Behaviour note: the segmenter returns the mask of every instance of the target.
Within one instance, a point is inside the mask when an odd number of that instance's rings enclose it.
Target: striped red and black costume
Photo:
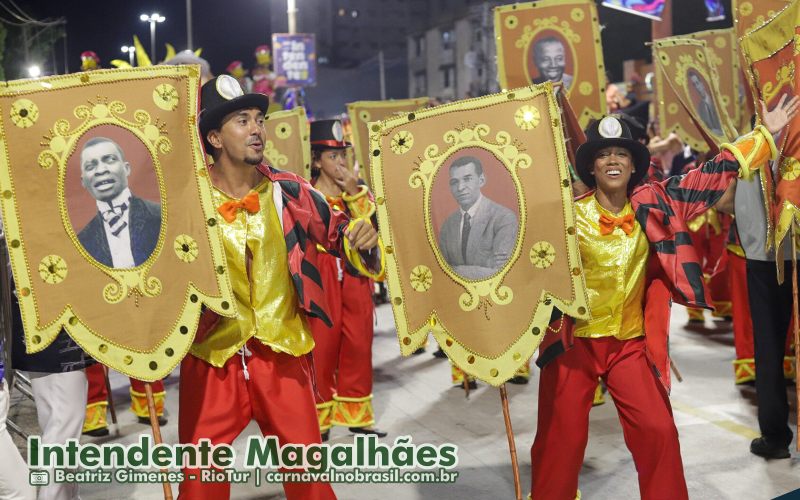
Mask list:
[[[262,164],[255,168],[280,188],[282,226],[287,252],[289,270],[296,290],[299,304],[308,316],[317,318],[330,327],[332,322],[318,265],[319,253],[317,243],[326,248],[329,254],[337,257],[344,256],[343,242],[345,230],[350,221],[346,213],[333,211],[323,195],[312,187],[305,179],[293,173],[277,170],[266,164]],[[200,339],[216,323],[218,316],[208,308],[204,313],[199,326],[197,335]]]
[[[760,157],[741,166],[742,170],[749,169],[749,165],[758,165],[765,162],[771,137],[755,145],[745,143],[754,141],[753,132],[699,167],[682,176],[671,177],[661,182],[645,184],[634,189],[630,196],[636,219],[644,231],[651,246],[648,267],[644,311],[647,350],[648,358],[653,365],[660,380],[666,389],[670,389],[668,346],[670,300],[689,307],[712,308],[701,265],[686,223],[714,205],[740,171],[740,162],[732,151],[738,147],[745,148],[741,157]],[[539,349],[538,366],[543,367],[556,356],[572,346],[573,320],[567,318],[562,329],[555,326],[548,330]],[[562,315],[556,310],[551,319],[557,323]]]

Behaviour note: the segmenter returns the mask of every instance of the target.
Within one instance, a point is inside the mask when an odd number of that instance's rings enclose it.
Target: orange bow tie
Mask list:
[[[216,209],[229,224],[236,219],[237,213],[241,208],[252,214],[257,213],[260,209],[260,204],[258,194],[254,191],[250,191],[247,195],[240,200],[236,201],[237,200],[226,201]]]
[[[602,213],[599,220],[600,228],[600,233],[604,236],[612,233],[615,227],[620,227],[627,235],[631,234],[634,228],[634,217],[632,213],[621,217],[612,217]]]

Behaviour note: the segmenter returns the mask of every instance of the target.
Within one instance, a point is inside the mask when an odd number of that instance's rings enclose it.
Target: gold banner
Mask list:
[[[749,32],[762,26],[790,3],[789,0],[732,0],[732,5],[734,16],[734,26],[739,39]]]
[[[722,103],[717,83],[719,75],[713,61],[714,55],[707,49],[704,41],[689,38],[675,37],[657,40],[653,44],[653,58],[658,68],[657,92],[659,103],[659,117],[662,133],[676,132],[683,141],[699,151],[710,151],[709,140],[715,146],[737,138],[736,128],[731,121]]]
[[[290,110],[272,112],[267,117],[265,124],[267,139],[264,152],[264,159],[275,168],[292,172],[307,179],[311,178],[309,130],[309,125],[304,107],[297,107]]]
[[[370,174],[369,135],[368,123],[383,120],[397,113],[406,113],[415,111],[428,105],[429,97],[419,97],[417,98],[381,101],[359,101],[347,104],[347,113],[350,119],[353,148],[356,160],[360,166],[359,174],[371,186]]]
[[[499,83],[505,89],[552,81],[562,81],[567,95],[582,127],[606,114],[605,87],[606,80],[596,5],[592,0],[542,0],[496,7],[494,13]]]
[[[544,336],[554,306],[576,318],[589,316],[575,229],[571,186],[560,114],[550,82],[508,92],[439,106],[371,124],[372,171],[381,235],[387,246],[387,275],[402,353],[407,356],[423,343],[431,332],[456,366],[496,386],[504,383],[532,355]],[[471,218],[461,217],[465,209]]]
[[[687,35],[688,37],[705,42],[707,54],[710,61],[716,69],[718,77],[717,85],[722,106],[724,107],[734,127],[738,132],[742,117],[742,103],[746,97],[740,77],[742,73],[739,62],[737,36],[732,28],[725,29],[701,31]],[[747,115],[746,122],[751,118]]]
[[[233,303],[207,172],[196,126],[200,68],[193,66],[158,66],[146,68],[101,71],[9,82],[0,89],[0,122],[3,154],[0,160],[0,200],[28,349],[36,353],[50,344],[63,327],[90,355],[107,365],[137,379],[152,381],[163,378],[182,360],[192,342],[203,304],[221,314],[232,315]]]

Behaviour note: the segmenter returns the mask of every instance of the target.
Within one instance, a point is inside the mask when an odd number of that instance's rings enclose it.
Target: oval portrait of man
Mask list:
[[[458,151],[444,162],[436,174],[431,191],[431,220],[436,242],[443,258],[455,274],[469,280],[479,280],[489,278],[497,273],[508,263],[515,246],[519,229],[519,210],[517,194],[510,174],[497,157],[490,152],[480,148],[467,148]]]
[[[64,185],[65,202],[72,227],[81,246],[96,262],[109,267],[119,269],[133,268],[143,264],[154,252],[159,238],[161,226],[161,201],[157,177],[152,158],[144,143],[130,131],[115,125],[102,125],[89,130],[80,138],[68,160]]]
[[[687,69],[687,84],[686,88],[693,106],[701,122],[713,133],[719,136],[723,135],[723,131],[721,121],[716,109],[709,84],[701,74],[693,69]]]
[[[526,61],[528,76],[531,83],[538,84],[548,81],[555,82],[562,82],[565,90],[569,93],[574,77],[574,64],[571,47],[565,39],[559,32],[552,30],[545,30],[536,35],[528,46]]]

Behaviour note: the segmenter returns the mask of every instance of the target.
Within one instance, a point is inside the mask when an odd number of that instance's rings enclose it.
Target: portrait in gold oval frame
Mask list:
[[[486,279],[495,275],[508,265],[516,246],[519,233],[519,205],[518,194],[512,177],[505,165],[491,151],[476,147],[468,147],[457,151],[444,161],[435,176],[431,187],[430,214],[433,242],[443,262],[453,274],[465,280],[473,281]]]
[[[157,163],[144,142],[133,132],[117,125],[105,124],[88,129],[77,141],[68,159],[63,180],[63,205],[66,210],[68,231],[84,254],[103,266],[115,269],[130,269],[140,266],[153,257],[163,232],[162,223],[162,201],[160,193]]]

